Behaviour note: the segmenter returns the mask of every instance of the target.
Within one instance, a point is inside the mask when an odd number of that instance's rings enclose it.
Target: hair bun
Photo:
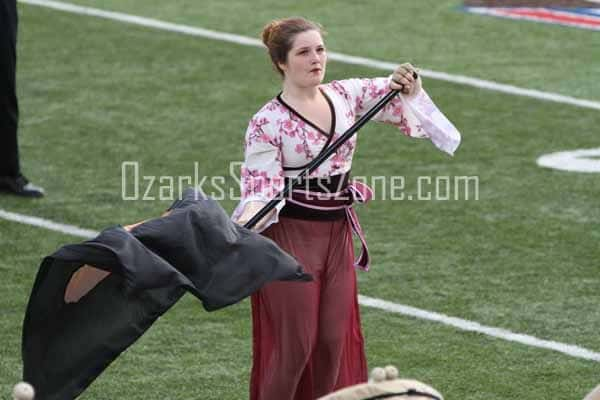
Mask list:
[[[277,30],[281,24],[281,20],[273,20],[267,24],[263,29],[262,34],[262,40],[265,45],[265,46],[269,47],[269,45],[273,37],[273,35]]]

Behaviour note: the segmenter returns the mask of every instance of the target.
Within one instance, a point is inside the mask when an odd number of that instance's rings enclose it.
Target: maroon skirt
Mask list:
[[[276,282],[268,284],[252,296],[253,348],[253,362],[250,387],[250,400],[312,400],[341,388],[367,381],[367,367],[359,313],[353,243],[352,238],[353,224],[345,211],[334,216],[319,218],[312,211],[310,217],[303,214],[301,209],[294,208],[293,213],[282,211],[279,222],[265,230],[264,235],[272,239],[284,250],[296,258],[307,273],[311,273],[315,281],[306,283]],[[324,206],[323,214],[331,214],[334,210],[326,211]]]

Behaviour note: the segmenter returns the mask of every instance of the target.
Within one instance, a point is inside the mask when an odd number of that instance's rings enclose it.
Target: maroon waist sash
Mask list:
[[[286,203],[279,215],[284,217],[307,220],[330,221],[346,218],[350,224],[353,234],[361,241],[361,252],[354,262],[354,266],[368,271],[369,265],[369,258],[368,249],[364,234],[359,222],[358,217],[353,207],[354,202],[365,203],[372,199],[372,189],[360,181],[349,181],[349,173],[325,178],[314,178],[304,181],[291,191],[291,195],[286,198]]]

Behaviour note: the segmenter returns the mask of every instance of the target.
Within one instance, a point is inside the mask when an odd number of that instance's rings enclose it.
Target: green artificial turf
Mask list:
[[[407,139],[390,127],[373,123],[361,131],[352,174],[375,181],[382,176],[387,188],[376,187],[376,200],[358,208],[373,257],[372,271],[359,274],[360,293],[517,332],[600,351],[599,325],[600,189],[598,174],[554,171],[536,166],[535,159],[553,151],[598,147],[598,111],[424,79],[427,92],[462,132],[463,142],[453,159],[439,152],[428,141]],[[161,214],[170,200],[122,200],[122,162],[137,161],[141,176],[173,177],[194,176],[196,162],[201,177],[225,176],[225,189],[239,193],[235,179],[228,174],[230,163],[242,160],[243,136],[249,118],[280,89],[262,49],[184,35],[20,4],[18,87],[21,110],[20,144],[24,172],[31,180],[44,186],[49,194],[44,199],[27,201],[9,196],[0,196],[0,209],[97,230],[118,223],[129,223]],[[600,42],[597,32],[463,14],[455,1],[347,2],[245,2],[189,1],[163,2],[152,0],[76,1],[80,4],[256,37],[262,25],[275,16],[306,15],[325,24],[329,50],[397,62],[409,60],[422,67],[600,101],[600,53],[593,50]],[[449,399],[579,399],[600,381],[598,363],[371,308],[361,308],[369,367],[396,363],[402,375],[429,382]],[[251,356],[250,310],[247,301],[215,313],[206,313],[195,298],[186,296],[129,349],[84,394],[81,399],[246,399]],[[40,259],[62,245],[83,239],[0,219],[0,337],[0,397],[5,398],[21,375],[20,336],[25,307]],[[479,180],[478,199],[416,201],[419,177],[472,176]],[[328,79],[383,75],[385,71],[329,62]],[[393,176],[404,178],[404,194],[414,200],[389,200]],[[230,212],[237,201],[227,198],[220,202]],[[158,181],[148,192],[157,198],[162,192]],[[215,186],[207,183],[203,187],[210,195]]]

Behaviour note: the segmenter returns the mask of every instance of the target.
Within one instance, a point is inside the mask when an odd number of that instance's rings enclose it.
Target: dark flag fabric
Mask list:
[[[311,276],[304,273],[297,261],[280,249],[269,239],[233,223],[217,202],[194,190],[187,190],[182,199],[175,202],[167,216],[147,221],[128,231],[120,226],[105,229],[94,239],[82,243],[65,246],[43,260],[37,274],[27,308],[23,327],[22,350],[25,380],[34,386],[37,400],[64,400],[76,398],[122,352],[135,342],[151,325],[187,292],[198,298],[206,310],[213,311],[238,302],[272,280],[311,281]],[[68,293],[79,272],[94,271],[101,279],[85,293],[74,296]]]

